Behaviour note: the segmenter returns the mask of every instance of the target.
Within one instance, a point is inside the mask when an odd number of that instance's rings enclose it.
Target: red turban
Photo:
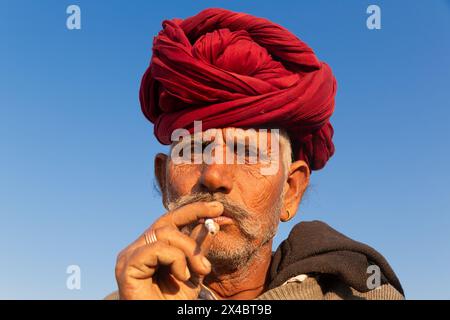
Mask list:
[[[185,20],[177,19],[163,21],[163,30],[154,38],[151,62],[142,79],[140,91],[140,100],[143,113],[153,123],[156,137],[162,144],[170,144],[171,133],[176,129],[183,128],[193,132],[193,122],[201,119],[203,130],[228,127],[251,128],[264,127],[286,129],[291,140],[295,159],[304,159],[312,170],[320,170],[335,151],[332,141],[333,131],[329,119],[333,112],[336,89],[336,81],[329,66],[318,60],[311,48],[286,29],[265,19],[221,9],[207,9]]]

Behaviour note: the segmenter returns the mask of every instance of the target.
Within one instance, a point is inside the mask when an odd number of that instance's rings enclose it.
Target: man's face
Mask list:
[[[217,200],[223,203],[225,209],[223,214],[224,218],[217,221],[220,226],[220,231],[214,238],[208,257],[213,265],[224,266],[230,269],[236,269],[245,264],[259,248],[270,241],[276,232],[283,203],[284,190],[288,187],[286,180],[286,164],[282,159],[281,155],[285,146],[281,145],[275,156],[272,152],[271,142],[275,134],[267,132],[267,153],[271,154],[271,161],[278,161],[277,170],[269,175],[263,175],[260,168],[268,166],[267,162],[250,163],[247,151],[244,163],[210,163],[191,163],[175,164],[172,157],[167,158],[165,181],[162,186],[166,205],[170,210],[191,202]],[[232,128],[213,130],[211,138],[217,145],[214,154],[218,152],[238,152],[237,142],[242,131],[237,131]],[[226,140],[227,135],[234,137],[234,149]],[[244,139],[245,149],[249,149],[250,139]],[[203,142],[203,148],[207,147],[207,143]],[[256,136],[262,134],[256,130]],[[259,152],[260,146],[255,145]]]

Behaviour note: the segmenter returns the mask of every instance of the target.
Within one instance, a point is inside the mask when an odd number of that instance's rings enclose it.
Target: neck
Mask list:
[[[227,273],[216,274],[212,274],[205,279],[204,284],[215,293],[218,298],[235,300],[242,299],[249,300],[258,297],[265,289],[268,270],[271,262],[272,250],[272,240],[271,240],[258,250],[249,260],[246,265],[235,271]]]

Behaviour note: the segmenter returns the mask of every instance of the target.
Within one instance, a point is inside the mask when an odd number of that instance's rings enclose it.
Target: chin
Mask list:
[[[235,233],[227,232],[227,230],[221,230],[215,237],[213,241],[207,257],[216,269],[221,269],[234,270],[240,268],[245,264],[255,251],[254,245],[240,235],[236,235]]]

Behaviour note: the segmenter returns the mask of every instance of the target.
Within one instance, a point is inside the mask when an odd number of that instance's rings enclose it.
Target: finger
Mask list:
[[[153,276],[159,266],[170,266],[170,272],[175,278],[181,281],[186,281],[191,277],[187,266],[185,254],[180,249],[161,242],[157,242],[152,244],[139,247],[129,257],[125,272],[127,276],[137,279],[147,279]]]
[[[209,262],[201,251],[199,243],[196,242],[196,240],[178,230],[177,228],[173,227],[166,226],[155,230],[156,238],[157,236],[158,241],[164,242],[170,245],[178,248],[183,251],[183,252],[187,258],[191,272],[191,273],[206,274],[210,273],[210,267]]]
[[[202,218],[212,218],[220,216],[223,212],[224,208],[221,202],[215,201],[210,202],[194,202],[183,206],[167,213],[162,217],[155,223],[154,227],[158,227],[162,225],[167,225],[168,222],[174,225],[179,228],[197,221]]]

